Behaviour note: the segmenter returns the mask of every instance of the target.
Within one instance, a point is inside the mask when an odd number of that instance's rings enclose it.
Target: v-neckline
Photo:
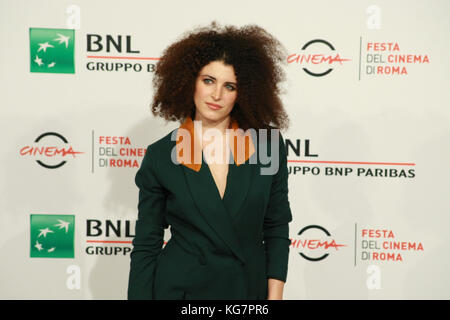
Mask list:
[[[248,164],[244,164],[238,165],[234,162],[230,160],[226,186],[223,197],[221,197],[207,162],[203,159],[198,172],[187,167],[183,168],[186,178],[188,186],[194,201],[202,214],[207,220],[213,224],[218,223],[217,227],[220,229],[226,221],[222,220],[221,214],[226,212],[230,215],[232,223],[242,211],[239,209],[242,207],[250,189],[252,180],[256,173],[256,166]],[[224,235],[228,240],[233,241],[228,237],[231,235]]]
[[[228,165],[228,169],[225,181],[225,187],[223,197],[221,197],[220,192],[220,191],[216,182],[213,175],[208,163],[207,163],[203,153],[203,150],[202,152],[202,160],[203,162],[206,166],[208,170],[210,178],[211,178],[216,190],[220,200],[223,202],[226,196],[230,181],[230,174],[232,166],[231,158],[229,159]],[[232,156],[230,153],[230,157],[232,157]]]

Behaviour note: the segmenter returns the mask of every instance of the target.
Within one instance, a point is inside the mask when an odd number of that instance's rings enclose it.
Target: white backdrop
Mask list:
[[[420,1],[225,1],[45,1],[1,0],[0,5],[0,84],[1,147],[0,192],[0,299],[125,299],[129,272],[129,255],[137,211],[138,190],[134,183],[134,177],[146,147],[178,126],[152,117],[150,112],[152,69],[164,49],[186,31],[215,20],[222,24],[244,25],[257,24],[276,36],[287,49],[284,103],[291,120],[291,127],[283,135],[288,146],[290,201],[294,218],[290,225],[291,249],[284,299],[450,299],[449,213],[450,209],[450,131],[448,39],[450,3],[446,0]],[[107,48],[108,37],[123,46]],[[74,69],[74,73],[63,73],[62,65]],[[35,47],[47,41],[51,46],[46,49]]]

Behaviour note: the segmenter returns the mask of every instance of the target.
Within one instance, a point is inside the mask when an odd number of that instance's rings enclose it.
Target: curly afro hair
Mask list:
[[[284,48],[279,41],[261,27],[254,25],[249,25],[239,28],[232,26],[220,27],[214,20],[209,26],[196,28],[192,31],[183,34],[180,39],[165,49],[161,58],[157,63],[153,81],[155,92],[151,106],[151,110],[154,116],[160,116],[166,120],[183,122],[188,116],[195,119],[195,105],[193,100],[196,79],[200,70],[206,65],[213,61],[221,61],[234,68],[237,81],[238,91],[236,102],[230,114],[232,118],[236,120],[242,129],[268,129],[273,128],[286,129],[289,125],[289,120],[279,97],[281,90],[278,83],[286,79],[282,66],[287,56]]]

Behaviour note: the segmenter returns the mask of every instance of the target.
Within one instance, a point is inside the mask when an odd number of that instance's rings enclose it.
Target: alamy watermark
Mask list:
[[[177,141],[177,145],[171,150],[171,161],[175,164],[202,164],[202,153],[207,163],[223,164],[234,163],[234,159],[239,165],[246,161],[246,153],[249,157],[248,164],[254,164],[258,163],[258,158],[260,164],[269,166],[261,168],[261,175],[273,175],[277,173],[280,165],[279,153],[280,147],[279,129],[270,129],[270,138],[269,138],[267,129],[257,129],[250,128],[245,131],[242,129],[226,129],[225,137],[220,130],[216,128],[210,128],[203,130],[201,121],[194,120],[194,137],[191,136],[191,131],[180,127],[172,132],[171,141]],[[268,152],[268,145],[270,145],[270,155]],[[233,157],[230,157],[230,152],[233,152]],[[205,143],[205,147],[203,149],[203,143]]]

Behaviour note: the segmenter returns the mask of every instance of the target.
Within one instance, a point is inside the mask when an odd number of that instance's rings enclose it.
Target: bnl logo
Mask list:
[[[37,73],[68,73],[75,74],[74,50],[75,46],[75,31],[72,29],[60,29],[38,28],[29,28],[30,42],[30,72]]]
[[[40,214],[30,214],[30,257],[35,258],[74,258],[74,246],[75,224],[75,215],[62,215]]]

